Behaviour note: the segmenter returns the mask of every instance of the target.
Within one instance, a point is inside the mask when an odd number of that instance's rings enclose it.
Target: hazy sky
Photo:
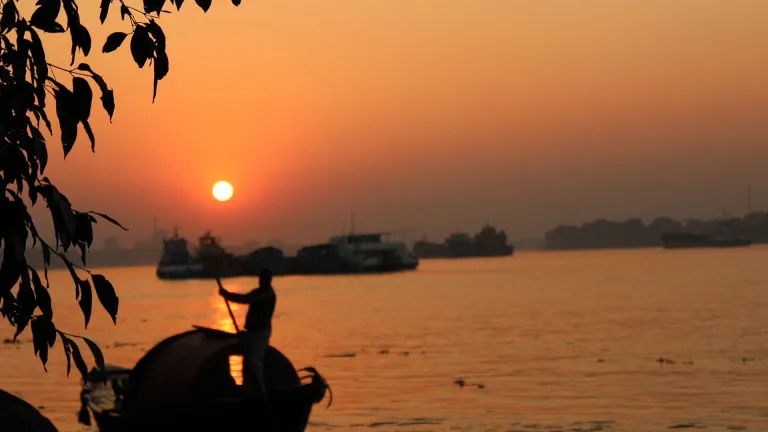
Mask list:
[[[154,215],[162,226],[177,224],[189,239],[209,228],[230,244],[249,238],[278,237],[297,242],[320,241],[348,227],[350,212],[355,212],[359,230],[412,228],[438,238],[456,229],[475,230],[487,219],[508,231],[513,238],[537,236],[559,223],[577,223],[596,218],[712,216],[745,211],[745,185],[752,184],[754,208],[768,207],[768,0],[583,0],[579,1],[449,0],[247,0],[239,7],[217,0],[206,15],[188,0],[181,12],[163,16],[171,68],[153,105],[151,69],[138,71],[126,45],[107,56],[100,49],[108,32],[130,29],[115,7],[106,26],[99,27],[97,2],[82,2],[82,15],[94,38],[94,51],[87,60],[115,89],[117,107],[112,125],[99,108],[93,125],[98,138],[96,154],[91,153],[84,134],[65,164],[57,135],[51,139],[51,175],[78,208],[107,211],[132,229],[125,242],[148,236]],[[211,186],[220,178],[234,183],[235,199],[222,205],[211,198]],[[55,38],[64,64],[68,64],[67,36]],[[100,239],[115,232],[101,228]]]

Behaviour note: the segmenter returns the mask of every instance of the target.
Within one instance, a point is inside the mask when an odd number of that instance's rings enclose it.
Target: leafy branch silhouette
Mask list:
[[[81,22],[77,0],[37,0],[34,12],[27,19],[17,7],[23,0],[0,0],[0,183],[5,191],[0,198],[0,245],[2,249],[2,261],[0,265],[0,313],[15,329],[14,340],[27,328],[31,328],[34,351],[46,370],[49,351],[60,338],[66,358],[68,376],[73,362],[84,377],[88,370],[76,340],[81,339],[90,350],[97,366],[104,368],[104,357],[97,344],[86,337],[61,331],[54,325],[54,313],[49,292],[48,269],[53,255],[64,262],[75,285],[76,298],[83,315],[86,330],[91,318],[94,289],[100,303],[116,325],[119,306],[119,299],[113,286],[104,275],[92,273],[86,267],[87,253],[94,240],[93,226],[100,218],[126,230],[119,222],[103,213],[75,210],[68,199],[44,174],[48,161],[48,142],[42,130],[54,135],[46,104],[49,95],[55,102],[55,109],[65,159],[75,145],[81,124],[94,152],[96,139],[89,122],[94,94],[90,82],[99,90],[101,104],[111,122],[115,111],[115,94],[103,78],[85,62],[74,66],[79,52],[85,58],[91,53],[92,41],[89,31]],[[105,24],[111,10],[119,6],[120,21],[130,23],[131,32],[114,32],[107,37],[102,49],[103,54],[116,51],[130,35],[130,54],[140,69],[148,64],[154,67],[153,103],[156,97],[158,82],[168,75],[169,69],[165,35],[158,21],[162,14],[172,13],[164,9],[167,0],[143,0],[143,9],[132,7],[124,0],[100,0],[100,23]],[[69,68],[47,63],[45,50],[39,32],[69,34],[71,41],[71,60]],[[49,209],[56,241],[52,246],[40,236],[25,200],[33,207],[41,198]],[[44,278],[26,262],[25,249],[30,237],[33,249],[39,246],[43,256]],[[72,249],[80,249],[82,266],[72,262],[65,254]],[[56,78],[56,70],[71,77],[71,86],[67,86]],[[205,13],[210,8],[212,0],[194,0]],[[169,0],[178,12],[185,1]],[[58,22],[62,9],[66,25]],[[83,279],[77,270],[84,272],[89,276]],[[231,0],[236,7],[241,0]]]

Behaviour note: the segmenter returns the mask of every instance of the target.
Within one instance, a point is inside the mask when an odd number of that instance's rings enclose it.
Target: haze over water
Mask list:
[[[331,409],[316,405],[310,430],[487,431],[577,430],[660,431],[674,425],[705,426],[710,430],[739,429],[768,430],[768,272],[768,248],[760,246],[734,250],[667,251],[654,249],[626,251],[519,253],[514,258],[424,261],[419,271],[386,276],[290,277],[275,279],[278,298],[273,343],[299,367],[314,365],[327,377],[335,394]],[[153,267],[105,270],[119,291],[121,306],[117,327],[97,305],[87,335],[102,345],[108,363],[132,366],[146,350],[165,337],[197,324],[232,329],[229,317],[212,281],[165,282],[155,279]],[[77,431],[79,377],[65,378],[65,361],[59,342],[52,350],[47,376],[33,355],[28,329],[20,338],[27,343],[0,345],[0,383],[40,407],[62,431]],[[74,298],[74,288],[66,272],[51,272],[58,327],[80,333],[83,323]],[[225,284],[231,289],[244,290],[257,283],[251,279],[232,279]],[[659,356],[676,360],[676,364],[657,364]],[[469,384],[461,389],[453,383],[462,378]],[[244,309],[234,310],[242,323]],[[0,336],[11,337],[6,328]]]

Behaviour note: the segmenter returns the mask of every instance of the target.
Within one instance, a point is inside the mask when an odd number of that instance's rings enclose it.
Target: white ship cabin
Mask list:
[[[330,239],[329,243],[338,247],[339,253],[343,258],[352,260],[364,266],[375,266],[381,264],[382,262],[395,260],[401,263],[408,263],[418,260],[408,249],[405,243],[400,241],[383,241],[382,238],[385,234],[379,233],[370,233],[368,234],[352,234],[340,236],[335,236]]]

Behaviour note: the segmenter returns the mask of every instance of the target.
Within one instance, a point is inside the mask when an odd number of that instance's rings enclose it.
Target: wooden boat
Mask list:
[[[242,355],[241,342],[238,334],[196,326],[191,331],[171,336],[154,347],[130,369],[110,365],[103,370],[94,368],[84,381],[81,393],[81,423],[89,425],[91,413],[100,431],[107,432],[162,430],[236,430],[297,432],[305,430],[314,404],[319,403],[329,389],[324,379],[312,367],[297,371],[289,360],[277,349],[270,347],[266,353],[264,366],[267,395],[266,403],[241,397],[242,386],[236,384],[230,373],[229,356]],[[253,378],[244,370],[244,381]],[[309,375],[304,377],[298,376],[300,371],[307,371]],[[309,382],[301,382],[309,377]]]
[[[48,418],[42,415],[40,411],[22,399],[0,389],[0,430],[7,432],[25,432],[29,431],[50,432],[56,432],[57,430]]]

